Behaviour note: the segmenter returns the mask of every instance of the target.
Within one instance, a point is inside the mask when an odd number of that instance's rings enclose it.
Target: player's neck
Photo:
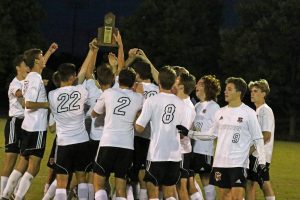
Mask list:
[[[41,67],[35,66],[31,69],[31,72],[35,72],[41,74],[43,69],[39,68]]]
[[[151,83],[151,80],[149,79],[144,79],[146,80],[141,80],[142,83]]]
[[[124,86],[120,85],[119,88],[122,89],[127,89],[129,90],[132,89],[127,86]]]
[[[263,101],[258,101],[254,103],[256,107],[257,108],[258,108],[265,103],[264,99]]]
[[[240,99],[236,99],[238,100],[233,100],[229,102],[228,103],[228,107],[239,107],[242,103]]]
[[[170,91],[172,90],[168,90],[161,88],[158,90],[163,93],[165,93],[174,94]]]
[[[110,83],[109,85],[100,85],[101,90],[104,91],[107,89],[111,88],[111,87]]]
[[[68,81],[66,82],[62,82],[61,80],[60,87],[63,87],[72,86],[72,83]]]
[[[183,100],[189,97],[189,96],[185,94],[182,92],[178,92],[177,96],[181,99]]]
[[[17,77],[17,80],[21,81],[25,79],[26,77],[25,76],[21,74],[17,74],[16,79]]]

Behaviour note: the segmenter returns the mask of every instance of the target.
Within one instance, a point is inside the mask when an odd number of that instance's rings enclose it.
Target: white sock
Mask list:
[[[13,171],[10,175],[7,181],[6,188],[5,186],[4,190],[2,194],[2,197],[7,198],[9,198],[13,192],[14,189],[22,175],[22,173],[16,170],[13,170]]]
[[[124,197],[116,197],[116,200],[126,200],[126,198]]]
[[[26,172],[25,173],[21,179],[20,182],[19,187],[16,194],[16,198],[14,199],[18,200],[18,199],[22,200],[27,192],[31,185],[31,182],[34,177],[30,174],[30,173]]]
[[[79,184],[78,185],[78,199],[81,200],[88,200],[89,191],[88,190],[88,184],[86,183],[81,183]]]
[[[193,200],[204,200],[203,196],[201,196],[203,195],[198,192],[193,193],[195,194],[190,195],[190,199]]]
[[[208,185],[204,187],[205,194],[206,198],[206,200],[215,200],[216,198],[216,194],[215,187],[212,185]]]
[[[151,200],[159,200],[159,198],[151,198],[153,199],[148,199]]]
[[[89,183],[88,184],[88,200],[94,200],[94,188],[93,184]]]
[[[163,194],[162,190],[159,190],[159,199],[163,200]]]
[[[1,198],[4,190],[4,189],[6,186],[8,179],[9,178],[5,176],[1,176],[0,192],[0,196]]]
[[[142,200],[148,200],[147,190],[145,189],[140,189],[139,198],[137,199]]]
[[[52,199],[55,195],[57,187],[57,182],[55,179],[49,187],[47,191],[42,200],[48,200]]]
[[[166,200],[176,200],[176,198],[174,197],[170,197],[166,198]]]
[[[95,200],[108,200],[108,198],[107,194],[105,190],[98,190],[95,194]]]
[[[265,200],[275,200],[275,196],[267,196],[269,197],[265,197]]]
[[[61,188],[57,188],[59,189],[56,189],[55,196],[55,200],[67,200],[67,193],[66,189]]]
[[[133,191],[133,189],[131,185],[128,185],[126,190],[127,194],[127,200],[134,200]]]
[[[15,196],[16,196],[18,188],[19,188],[20,183],[21,179],[19,179],[17,184],[14,189],[14,192],[13,192]]]

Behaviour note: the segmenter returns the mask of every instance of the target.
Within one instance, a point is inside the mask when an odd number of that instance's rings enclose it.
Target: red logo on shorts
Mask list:
[[[215,179],[216,181],[220,181],[221,179],[222,174],[219,172],[215,172]]]

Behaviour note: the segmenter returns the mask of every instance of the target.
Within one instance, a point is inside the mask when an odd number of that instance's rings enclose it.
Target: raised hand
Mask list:
[[[55,52],[58,48],[58,47],[57,43],[53,42],[50,46],[48,50],[51,54]]]
[[[115,54],[110,52],[108,55],[108,60],[110,65],[113,66],[117,66],[118,64],[118,59]]]
[[[116,42],[118,45],[119,46],[123,46],[122,39],[120,32],[118,31],[117,35],[113,34],[113,38],[114,37]]]
[[[99,47],[97,46],[98,44],[98,42],[96,38],[94,38],[89,44],[89,48],[90,50],[94,50],[98,51]]]

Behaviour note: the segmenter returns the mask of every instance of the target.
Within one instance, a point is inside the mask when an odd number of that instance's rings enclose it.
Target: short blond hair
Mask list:
[[[260,89],[261,91],[266,93],[266,97],[270,92],[270,90],[269,85],[267,81],[268,80],[262,79],[261,79],[257,81],[250,81],[248,85],[248,86],[250,90],[254,87],[256,87]]]

